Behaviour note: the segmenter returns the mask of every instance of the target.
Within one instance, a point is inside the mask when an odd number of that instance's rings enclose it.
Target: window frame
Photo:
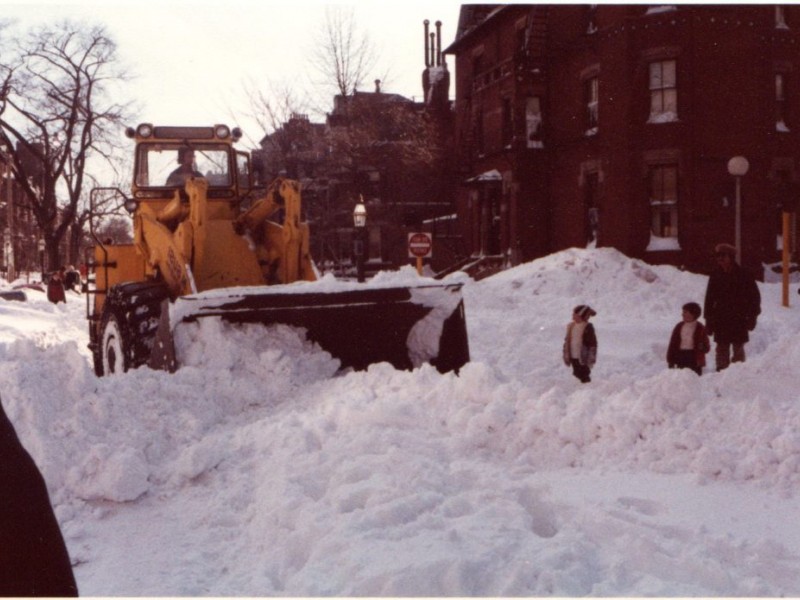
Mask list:
[[[790,29],[786,17],[786,13],[785,6],[779,4],[774,6],[775,26],[776,29]]]
[[[596,133],[599,127],[599,76],[596,74],[585,79],[583,83],[584,95],[584,101],[586,125],[586,134],[589,135]]]
[[[680,187],[679,166],[675,161],[648,165],[647,181],[648,185],[647,193],[650,212],[650,232],[652,238],[678,240],[680,232],[679,217],[680,195]],[[666,176],[670,172],[672,176],[671,190],[668,189]],[[664,224],[663,216],[668,213],[669,224]],[[672,194],[671,199],[669,196],[670,190]]]
[[[787,73],[782,71],[776,71],[774,75],[774,95],[775,107],[776,131],[781,132],[790,132],[787,116],[787,111],[789,104],[787,97]]]
[[[648,89],[650,97],[649,123],[660,123],[678,120],[678,62],[676,58],[665,58],[648,61]],[[654,72],[657,67],[658,73]]]

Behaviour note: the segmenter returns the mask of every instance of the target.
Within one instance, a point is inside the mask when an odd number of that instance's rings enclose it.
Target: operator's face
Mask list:
[[[183,150],[181,157],[181,164],[191,166],[194,161],[195,155],[193,150]]]
[[[731,270],[732,266],[732,260],[731,256],[727,253],[718,253],[716,256],[717,263],[722,270],[727,272]]]

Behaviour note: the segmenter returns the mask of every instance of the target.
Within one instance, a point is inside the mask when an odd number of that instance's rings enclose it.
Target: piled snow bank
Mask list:
[[[665,347],[685,301],[702,301],[706,278],[669,267],[652,267],[611,250],[568,250],[464,286],[472,360],[458,374],[441,375],[429,365],[404,373],[380,363],[363,372],[338,372],[338,363],[291,328],[237,327],[211,319],[178,328],[176,340],[184,367],[173,375],[141,369],[115,378],[96,379],[91,370],[83,316],[75,303],[21,307],[1,303],[0,331],[16,330],[14,342],[0,341],[0,377],[4,406],[48,482],[84,595],[799,595],[800,515],[795,490],[800,469],[800,426],[795,389],[800,314],[780,307],[780,288],[761,284],[764,311],[748,348],[748,361],[717,375],[711,366],[704,375],[666,369]],[[561,362],[561,342],[574,304],[595,306],[600,350],[591,385],[579,384]]]

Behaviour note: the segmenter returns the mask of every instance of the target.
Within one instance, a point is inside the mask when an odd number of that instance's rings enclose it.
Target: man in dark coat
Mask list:
[[[33,460],[21,444],[13,427],[0,404],[0,596],[50,597],[77,596],[78,592],[66,546],[54,514],[44,480]]]
[[[718,268],[709,277],[706,293],[704,311],[706,318],[707,333],[713,336],[716,343],[716,370],[720,371],[728,367],[731,362],[745,362],[744,344],[749,341],[749,332],[755,329],[757,318],[760,313],[760,294],[754,278],[735,261],[735,248],[728,244],[718,244],[714,250]]]

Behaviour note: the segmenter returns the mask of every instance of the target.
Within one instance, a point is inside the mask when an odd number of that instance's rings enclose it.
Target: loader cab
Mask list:
[[[188,177],[205,177],[208,181],[210,189],[231,188],[233,184],[231,168],[230,146],[224,144],[140,143],[137,147],[135,182],[137,188],[182,187]]]
[[[141,124],[135,129],[127,129],[127,135],[136,141],[136,145],[132,191],[136,201],[165,200],[173,196],[175,189],[181,188],[188,177],[204,177],[208,183],[208,199],[236,199],[248,193],[251,187],[250,161],[247,153],[236,151],[233,144],[241,138],[240,130],[222,125],[207,127],[170,127]]]

